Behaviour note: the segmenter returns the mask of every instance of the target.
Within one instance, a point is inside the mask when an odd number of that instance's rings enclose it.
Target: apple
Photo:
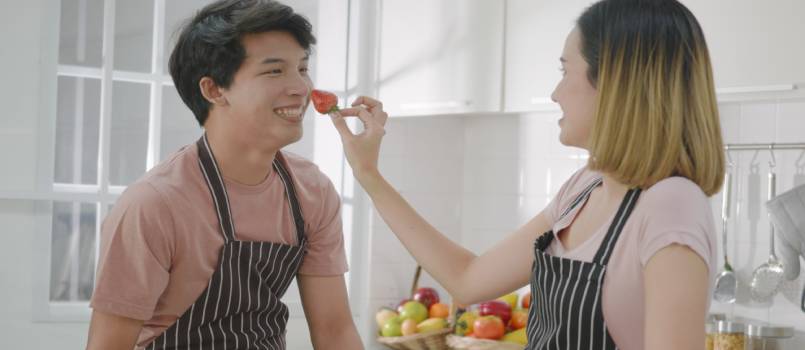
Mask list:
[[[399,317],[395,317],[388,320],[384,325],[381,330],[381,335],[385,337],[396,337],[402,335],[401,328],[402,321]]]
[[[496,300],[484,302],[479,305],[479,314],[482,316],[498,316],[502,320],[504,324],[508,324],[511,317],[511,308],[508,303],[502,301]]]
[[[498,316],[484,316],[475,320],[473,327],[474,328],[473,335],[475,338],[497,340],[503,337],[505,330],[503,321]]]
[[[418,324],[428,318],[428,309],[422,303],[415,301],[409,301],[403,305],[403,310],[399,313],[399,318],[403,320],[410,319],[414,319]]]
[[[403,306],[408,302],[413,300],[411,299],[404,299],[397,305],[396,309],[398,313],[401,313],[403,309]]]
[[[388,319],[399,316],[398,315],[398,313],[390,309],[386,308],[382,308],[375,314],[377,325],[378,323],[378,328],[382,328]]]
[[[406,336],[416,334],[418,330],[417,322],[413,319],[407,319],[402,322],[401,327],[401,332],[403,336]]]
[[[530,307],[531,301],[531,293],[530,291],[525,294],[524,294],[521,302],[522,308],[526,309]]]
[[[510,307],[512,310],[516,308],[519,296],[516,292],[513,292],[508,294],[497,299],[498,300],[506,302]]]
[[[435,289],[427,287],[423,287],[418,289],[417,289],[413,296],[413,300],[417,301],[423,304],[428,308],[435,303],[439,303],[440,299],[438,293]]]

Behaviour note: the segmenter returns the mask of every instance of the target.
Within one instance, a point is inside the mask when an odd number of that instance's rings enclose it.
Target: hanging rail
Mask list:
[[[800,149],[805,150],[805,143],[750,143],[746,144],[726,144],[724,147],[725,151],[732,151],[755,150],[795,150]]]

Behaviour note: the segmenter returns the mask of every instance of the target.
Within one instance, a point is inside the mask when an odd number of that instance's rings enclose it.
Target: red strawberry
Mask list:
[[[311,99],[313,103],[315,108],[319,113],[324,114],[328,114],[339,110],[337,105],[338,103],[338,99],[336,95],[328,91],[316,90],[311,91]]]

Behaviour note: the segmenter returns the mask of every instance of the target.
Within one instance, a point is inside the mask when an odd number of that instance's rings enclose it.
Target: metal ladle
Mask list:
[[[732,162],[730,161],[726,172],[723,187],[724,189],[722,199],[722,242],[724,254],[724,266],[723,270],[717,277],[714,290],[714,300],[724,303],[734,303],[736,299],[737,280],[728,259],[727,248],[727,228],[730,214],[731,192],[731,175],[730,171],[732,167]],[[729,153],[726,154],[729,158]]]
[[[776,295],[784,277],[784,268],[776,256],[775,252],[774,235],[774,226],[770,223],[769,231],[770,235],[770,255],[768,261],[755,269],[751,283],[751,295],[754,300],[760,302],[766,302],[772,299]],[[775,197],[776,187],[776,175],[774,171],[775,163],[773,150],[770,146],[771,160],[769,164],[769,175],[768,184],[769,188],[768,199],[770,200]]]

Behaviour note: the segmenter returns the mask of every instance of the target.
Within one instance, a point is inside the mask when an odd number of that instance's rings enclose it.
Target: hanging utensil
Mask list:
[[[731,194],[731,176],[732,163],[730,159],[725,176],[723,188],[722,203],[722,246],[724,253],[724,266],[723,270],[717,277],[714,290],[714,300],[725,303],[734,303],[736,299],[737,281],[732,268],[729,263],[727,251],[727,235],[730,212]],[[729,153],[726,154],[729,158]]]
[[[774,240],[774,227],[770,222],[769,233],[770,255],[768,261],[755,269],[751,283],[751,295],[754,300],[760,302],[766,302],[772,299],[776,294],[783,280],[784,271],[783,266],[778,259],[775,253]],[[776,164],[772,147],[770,149],[771,155],[771,159],[769,163],[768,194],[769,201],[775,197],[776,187],[776,175],[774,169]]]

